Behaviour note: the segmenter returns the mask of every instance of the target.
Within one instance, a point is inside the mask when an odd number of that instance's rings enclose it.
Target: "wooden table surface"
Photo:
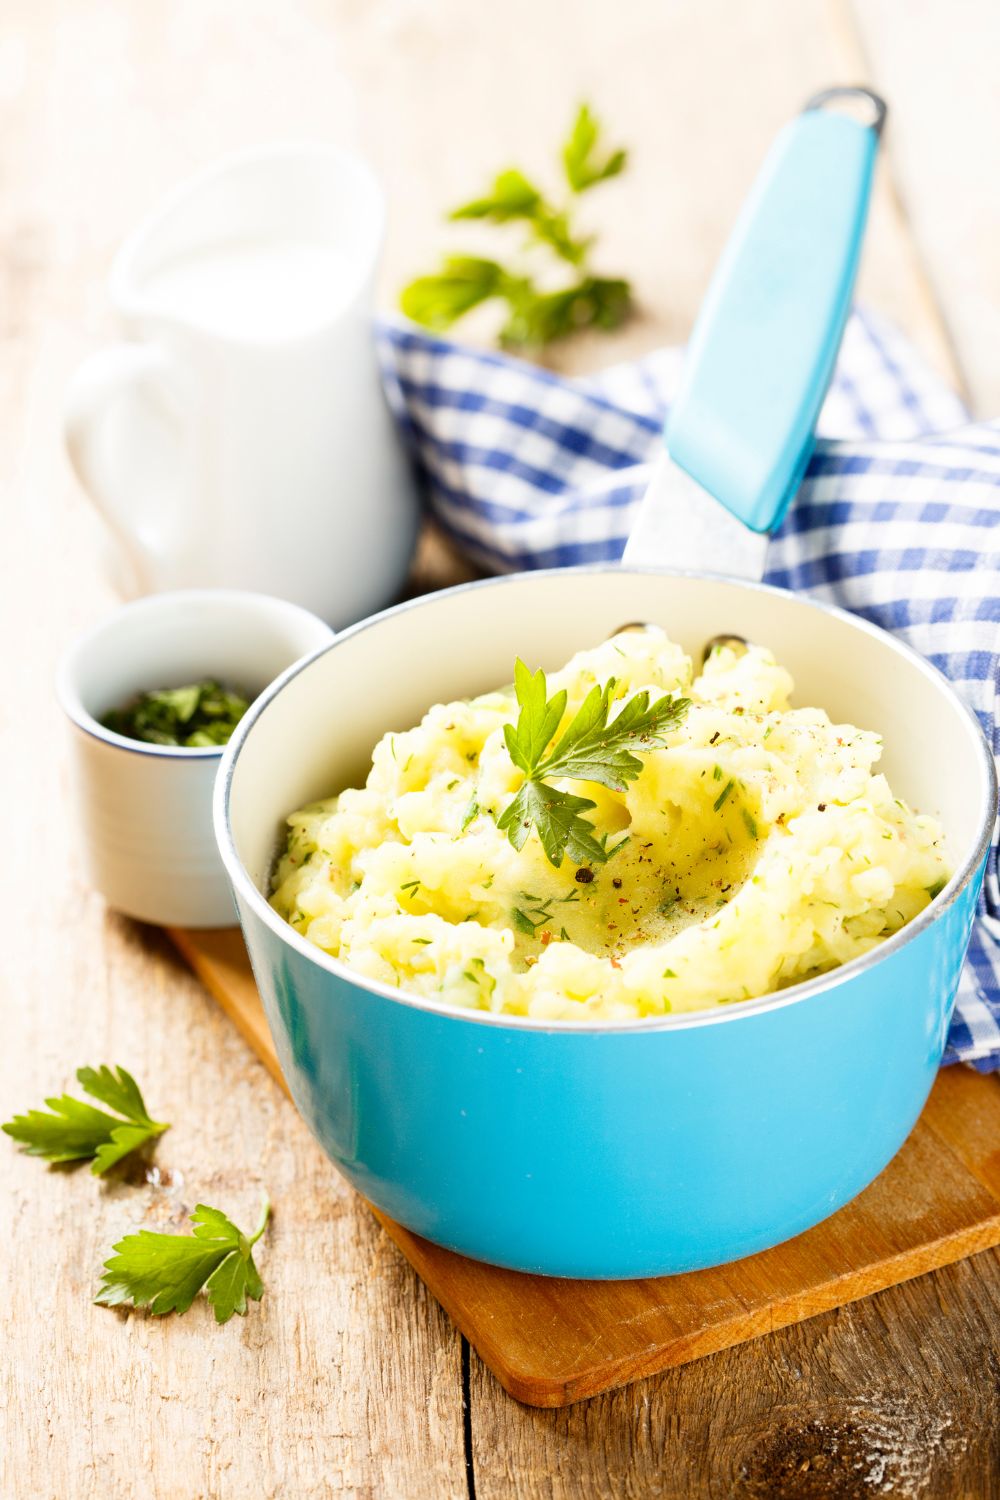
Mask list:
[[[167,186],[225,149],[270,138],[317,136],[361,145],[384,177],[392,206],[382,301],[443,244],[438,213],[510,159],[542,168],[576,99],[589,96],[635,154],[628,176],[594,196],[609,268],[634,277],[644,314],[615,341],[587,340],[559,354],[561,367],[578,370],[684,337],[724,235],[773,131],[818,85],[867,77],[893,104],[862,284],[986,415],[1000,410],[998,7],[973,0],[753,0],[574,0],[240,0],[6,0],[0,15],[0,458],[4,533],[0,753],[6,856],[0,868],[5,1044],[0,1053],[0,1106],[5,1117],[70,1084],[78,1064],[123,1061],[141,1080],[156,1114],[176,1122],[158,1150],[161,1181],[131,1185],[54,1171],[0,1144],[4,1230],[0,1255],[0,1496],[63,1500],[210,1496],[541,1497],[1000,1496],[1000,1255],[992,1252],[846,1309],[563,1412],[522,1409],[499,1389],[316,1146],[277,1088],[159,934],[108,914],[83,881],[72,834],[62,727],[50,693],[54,662],[69,640],[113,604],[100,573],[101,527],[67,472],[58,431],[61,394],[72,368],[111,331],[102,280],[116,242]],[[200,1199],[249,1220],[266,1185],[276,1212],[259,1260],[268,1293],[246,1318],[217,1329],[205,1305],[163,1321],[91,1307],[98,1266],[114,1238],[141,1223],[177,1228]]]

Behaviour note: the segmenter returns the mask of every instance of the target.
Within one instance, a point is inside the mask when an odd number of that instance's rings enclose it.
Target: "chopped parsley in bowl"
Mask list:
[[[205,679],[199,682],[174,688],[149,690],[136,695],[123,705],[106,713],[101,721],[104,727],[121,736],[146,743],[194,749],[226,745],[249,705],[248,700],[235,690],[224,686],[214,679]]]

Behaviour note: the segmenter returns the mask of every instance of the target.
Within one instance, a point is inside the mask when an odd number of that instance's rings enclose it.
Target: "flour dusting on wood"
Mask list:
[[[834,1497],[890,1495],[915,1500],[926,1493],[940,1464],[947,1464],[967,1448],[967,1439],[954,1431],[951,1416],[919,1410],[908,1398],[886,1393],[874,1393],[832,1405],[824,1415],[783,1422],[760,1442],[743,1465],[741,1496],[748,1497]]]

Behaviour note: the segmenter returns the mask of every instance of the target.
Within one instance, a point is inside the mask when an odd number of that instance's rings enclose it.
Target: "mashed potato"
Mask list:
[[[913,918],[941,888],[948,875],[939,825],[895,799],[883,775],[872,772],[882,750],[877,734],[832,722],[820,708],[788,708],[793,681],[766,649],[716,646],[700,674],[660,629],[625,632],[577,656],[548,680],[548,690],[567,689],[566,724],[593,685],[615,678],[615,704],[642,690],[682,690],[692,704],[664,747],[645,751],[640,775],[622,793],[579,781],[555,783],[598,804],[588,817],[619,846],[605,864],[551,866],[533,830],[519,853],[494,823],[524,780],[507,752],[502,727],[518,717],[512,689],[431,708],[417,728],[387,735],[376,746],[366,784],[292,814],[287,847],[276,868],[272,903],[300,934],[367,977],[446,1004],[554,1020],[594,1018],[615,1021],[730,1004],[782,988],[864,954]]]

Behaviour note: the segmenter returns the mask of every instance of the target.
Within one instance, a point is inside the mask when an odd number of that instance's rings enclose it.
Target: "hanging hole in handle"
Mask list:
[[[803,112],[824,108],[833,103],[857,102],[861,106],[860,111],[850,110],[842,111],[873,129],[877,137],[881,136],[889,108],[879,94],[863,85],[840,85],[826,88],[811,96],[804,106]]]

